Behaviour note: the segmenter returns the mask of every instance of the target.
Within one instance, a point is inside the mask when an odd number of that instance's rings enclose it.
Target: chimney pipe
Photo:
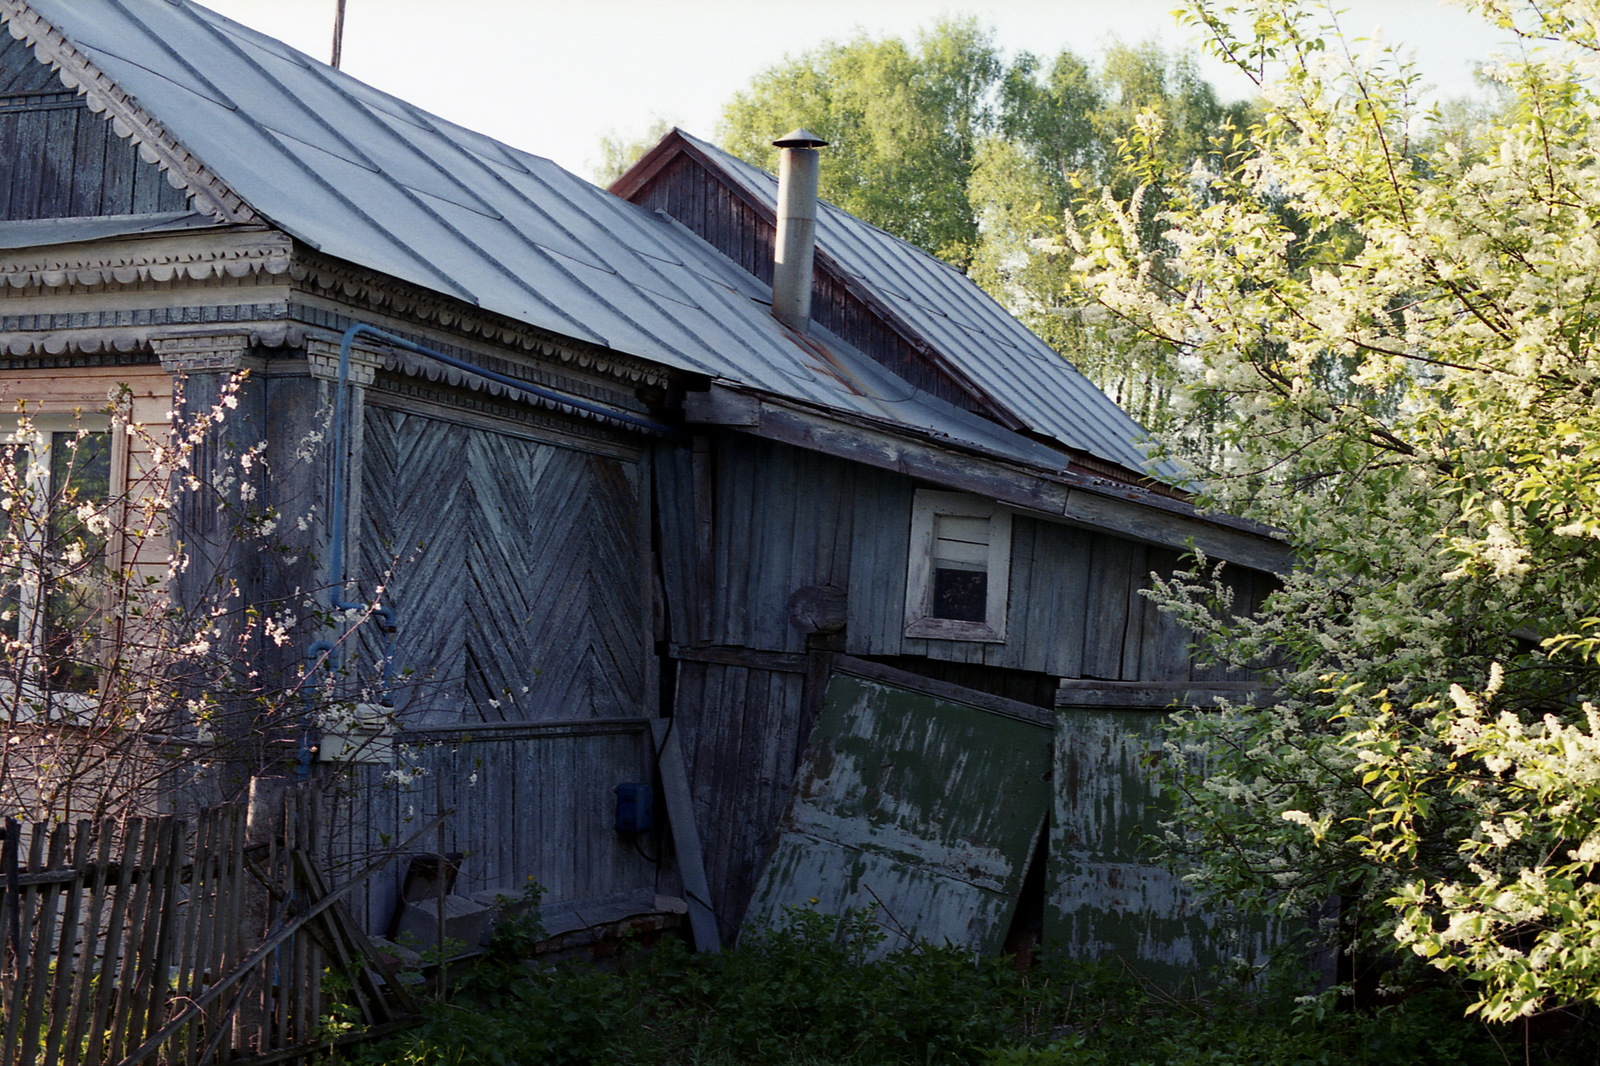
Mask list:
[[[806,333],[810,317],[814,257],[819,155],[816,150],[828,143],[807,130],[798,129],[773,142],[780,150],[779,181],[772,312],[777,319],[798,332]]]

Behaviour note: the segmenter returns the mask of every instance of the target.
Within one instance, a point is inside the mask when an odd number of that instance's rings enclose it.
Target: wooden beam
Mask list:
[[[702,847],[694,814],[687,773],[672,719],[657,718],[650,721],[657,751],[658,764],[677,861],[686,899],[694,945],[698,951],[714,953],[720,951],[720,937],[704,864]]]
[[[465,742],[509,741],[540,738],[579,737],[628,733],[644,733],[653,719],[641,717],[605,717],[562,721],[498,722],[463,722],[402,728],[396,732],[394,740],[407,744],[431,744]]]
[[[671,649],[671,657],[683,661],[732,666],[786,673],[807,673],[808,659],[805,654],[772,652],[740,647],[719,646],[689,647],[674,645]]]
[[[1054,714],[1048,709],[986,693],[878,663],[842,655],[834,657],[833,666],[835,671],[912,690],[942,699],[960,703],[1048,728],[1054,726]]]
[[[1234,700],[1256,700],[1269,693],[1264,686],[1255,682],[1115,682],[1090,679],[1065,679],[1059,685],[1056,697],[1056,708],[1120,708],[1141,710],[1212,706],[1218,697]]]

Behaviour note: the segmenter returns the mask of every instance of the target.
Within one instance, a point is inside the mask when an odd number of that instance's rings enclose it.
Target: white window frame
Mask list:
[[[1011,513],[997,503],[967,494],[917,489],[913,504],[910,536],[905,615],[905,637],[996,643],[1005,642],[1009,599],[1009,568],[1011,552]],[[985,570],[987,577],[985,615],[983,622],[935,617],[933,613],[935,532],[937,516],[951,516],[984,519],[988,522],[988,540]]]
[[[27,480],[38,498],[49,498],[55,490],[51,483],[53,438],[55,433],[106,433],[111,450],[109,491],[114,500],[126,489],[125,434],[118,433],[111,417],[95,413],[40,412],[26,415],[33,434],[27,440],[20,434],[21,415],[0,416],[0,448],[14,446],[28,450]],[[46,637],[46,604],[42,582],[21,580],[17,589],[17,633],[36,647],[43,645]],[[25,682],[25,698],[71,714],[86,712],[94,702],[92,695],[63,688],[49,688],[41,677],[33,676]],[[119,542],[112,536],[105,547],[109,556],[121,550]],[[44,535],[43,530],[30,525],[22,534],[30,539]],[[8,680],[1,682],[9,695],[11,686]]]

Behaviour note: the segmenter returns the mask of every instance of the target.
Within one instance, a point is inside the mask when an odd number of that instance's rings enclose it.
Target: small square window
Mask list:
[[[908,574],[905,635],[913,637],[974,641],[1003,642],[1005,638],[1010,549],[1010,513],[993,502],[956,493],[918,491],[913,508]]]

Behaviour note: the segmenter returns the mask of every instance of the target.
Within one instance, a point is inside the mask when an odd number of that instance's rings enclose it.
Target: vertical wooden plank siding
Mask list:
[[[1075,709],[1058,712],[1055,747],[1055,810],[1052,822],[1044,935],[1045,943],[1073,957],[1119,959],[1148,979],[1169,985],[1222,965],[1234,957],[1263,962],[1276,934],[1262,923],[1242,921],[1205,902],[1150,852],[1147,838],[1161,832],[1160,820],[1170,816],[1171,806],[1156,790],[1143,763],[1163,745],[1165,711]]]
[[[691,449],[670,444],[658,446],[651,454],[656,556],[668,630],[667,638],[672,644],[687,645],[696,643],[695,619],[700,608],[696,579],[699,553],[695,526],[693,458]]]
[[[804,673],[680,660],[673,724],[685,757],[714,909],[722,935],[728,939],[741,921],[757,875],[772,844],[778,820],[789,801],[791,784],[810,725],[804,698],[806,677]]]
[[[6,34],[0,48],[0,146],[9,165],[0,169],[0,221],[153,213],[183,210],[186,195],[169,184],[158,167],[140,160],[136,146],[117,136],[108,119],[95,114],[20,42]]]
[[[1007,641],[1000,643],[905,638],[904,603],[911,505],[915,481],[757,438],[728,433],[715,438],[715,506],[703,506],[711,518],[711,587],[679,592],[681,615],[709,593],[711,630],[694,643],[798,653],[806,650],[806,633],[790,623],[789,598],[804,587],[830,585],[845,592],[848,614],[844,648],[852,655],[905,656],[1064,677],[1165,681],[1209,676],[1194,664],[1189,634],[1142,595],[1152,570],[1168,574],[1182,562],[1177,552],[1020,514],[1013,521]],[[676,499],[676,542],[682,551],[691,512],[692,476],[660,463],[663,478],[677,483],[657,490],[663,501]],[[1253,572],[1235,570],[1241,607],[1255,599]],[[663,566],[671,582],[683,588],[690,578]],[[688,635],[691,626],[675,626],[675,639]]]

